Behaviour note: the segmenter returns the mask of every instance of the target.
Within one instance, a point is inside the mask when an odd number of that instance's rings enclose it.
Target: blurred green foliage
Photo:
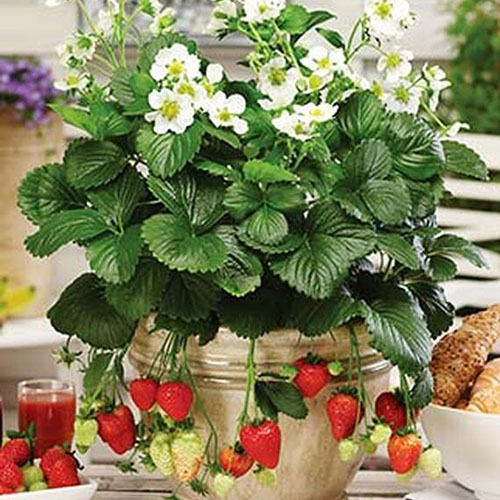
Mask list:
[[[470,123],[473,132],[480,133],[500,134],[500,0],[450,0],[449,5],[454,15],[452,24],[448,27],[448,32],[453,40],[457,50],[449,77],[453,85],[453,107],[458,111],[461,120]]]

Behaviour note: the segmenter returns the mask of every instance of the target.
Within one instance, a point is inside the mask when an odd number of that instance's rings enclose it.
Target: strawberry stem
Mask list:
[[[247,371],[245,398],[242,412],[239,418],[238,426],[238,430],[248,422],[249,418],[248,412],[250,403],[250,398],[252,397],[254,408],[254,417],[256,413],[255,394],[256,372],[256,368],[254,359],[255,353],[255,339],[251,339],[249,343],[249,348],[246,367]]]

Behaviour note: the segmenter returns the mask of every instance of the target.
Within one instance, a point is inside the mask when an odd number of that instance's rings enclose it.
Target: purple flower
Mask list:
[[[48,122],[48,105],[52,103],[61,95],[54,87],[54,83],[50,69],[39,62],[23,59],[0,58],[0,109],[9,104],[13,104],[19,117],[27,126],[31,128]]]

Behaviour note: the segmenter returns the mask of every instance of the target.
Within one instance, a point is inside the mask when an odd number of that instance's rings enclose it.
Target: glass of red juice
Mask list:
[[[76,407],[75,389],[73,383],[56,380],[42,379],[21,382],[18,386],[18,422],[20,431],[26,431],[33,422],[36,430],[35,451],[35,458],[39,458],[49,449],[57,445],[71,445],[74,435],[74,427]]]

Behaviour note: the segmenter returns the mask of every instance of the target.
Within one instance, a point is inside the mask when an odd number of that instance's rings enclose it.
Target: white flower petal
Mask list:
[[[213,84],[218,83],[222,81],[224,75],[224,71],[222,65],[218,64],[212,64],[214,63],[210,64],[209,64],[206,70],[206,76],[209,82]]]
[[[227,100],[227,102],[228,106],[232,113],[239,115],[240,114],[244,112],[246,108],[246,102],[244,97],[238,94],[235,94],[230,96]]]

